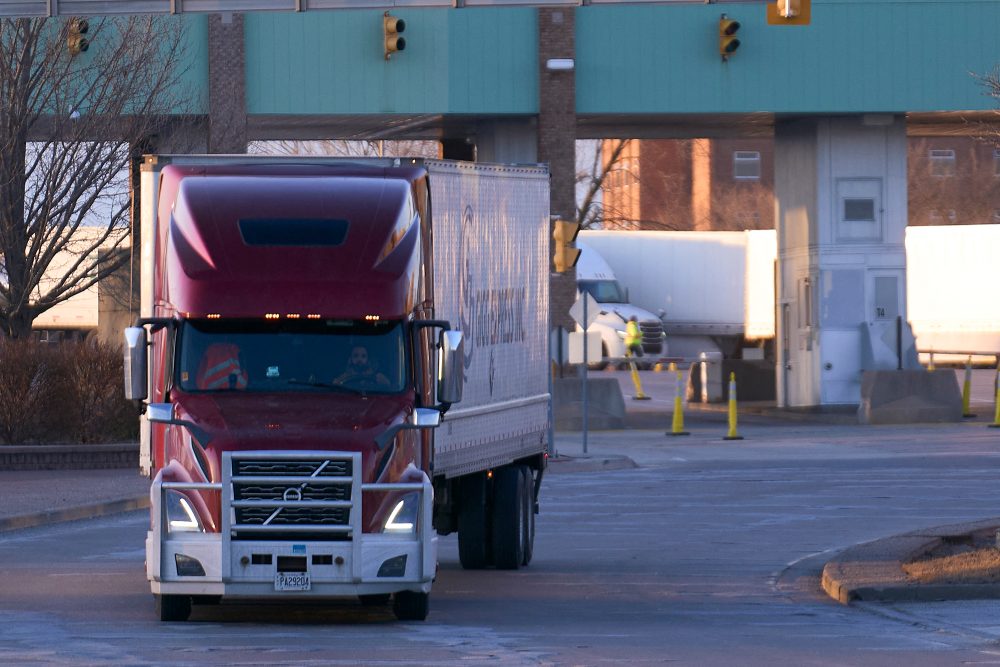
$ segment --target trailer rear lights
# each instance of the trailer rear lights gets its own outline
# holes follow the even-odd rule
[[[330,554],[316,554],[312,556],[312,565],[333,565],[333,556]]]
[[[251,559],[251,563],[254,565],[270,565],[272,562],[272,554],[252,554]]]
[[[175,561],[176,571],[178,576],[205,576],[205,572],[201,563],[196,559],[181,553],[175,553]]]
[[[401,577],[405,575],[407,558],[405,554],[388,559],[382,563],[376,577]]]

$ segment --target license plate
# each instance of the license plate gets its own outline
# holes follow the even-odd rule
[[[311,581],[309,572],[278,572],[275,576],[275,590],[280,591],[307,591],[311,589]]]

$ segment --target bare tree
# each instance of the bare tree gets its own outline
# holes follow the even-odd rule
[[[163,129],[169,115],[185,112],[190,96],[181,84],[186,60],[182,18],[134,16],[109,18],[81,25],[81,19],[0,19],[0,275],[0,330],[11,339],[28,336],[35,318],[53,306],[88,289],[126,263],[128,254],[111,252],[128,244],[130,214],[127,171],[135,148]],[[88,51],[72,53],[68,47],[71,24],[76,31],[87,26]]]
[[[253,142],[248,148],[248,152],[254,154],[269,154],[315,156],[374,157],[414,157],[435,158],[440,157],[440,142],[425,140],[341,140],[330,139],[314,141],[271,141]]]

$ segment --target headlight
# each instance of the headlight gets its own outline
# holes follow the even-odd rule
[[[165,495],[166,510],[168,527],[168,532],[205,532],[201,522],[189,499],[176,490],[168,490]]]
[[[411,534],[415,532],[419,507],[419,494],[415,493],[410,493],[403,497],[393,508],[387,518],[382,531],[386,533],[403,534]]]

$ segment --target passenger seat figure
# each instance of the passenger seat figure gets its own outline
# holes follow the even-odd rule
[[[209,345],[202,359],[198,372],[196,385],[199,390],[246,390],[248,383],[248,375],[242,368],[239,358],[239,347],[231,343],[214,343]]]

